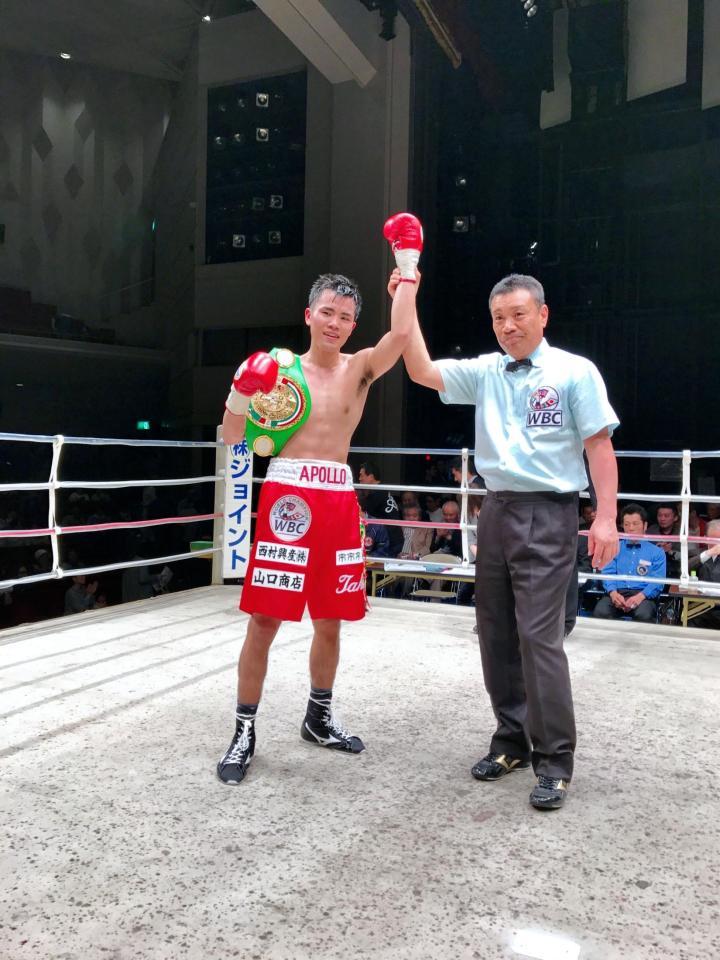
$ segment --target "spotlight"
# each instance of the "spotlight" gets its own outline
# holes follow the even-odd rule
[[[538,6],[534,0],[521,0],[527,18],[531,18],[535,16],[538,12]]]
[[[256,128],[256,141],[261,142],[268,142],[270,138],[270,130],[267,128]]]
[[[64,60],[68,60],[72,59],[72,55],[70,53],[66,52],[60,52],[59,54],[60,58]]]
[[[284,205],[284,199],[283,195],[274,195],[270,194],[270,209],[283,209]]]
[[[233,248],[240,249],[245,248],[246,244],[246,239],[245,235],[241,234],[232,234],[232,244]]]
[[[212,19],[211,15],[207,14],[202,17],[203,22],[208,22],[208,23],[212,21]]]
[[[463,175],[457,175],[455,178],[455,186],[459,188],[465,188],[467,185],[467,178]]]
[[[281,232],[275,230],[268,232],[268,243],[271,245],[281,245],[282,241],[281,236]]]
[[[270,99],[269,94],[261,92],[256,92],[256,107],[261,108],[269,108]]]

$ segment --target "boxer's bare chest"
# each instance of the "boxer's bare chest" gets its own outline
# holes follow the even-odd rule
[[[282,455],[293,458],[324,459],[345,462],[352,435],[362,415],[367,397],[369,382],[365,382],[362,365],[355,357],[341,357],[338,365],[328,368],[314,365],[303,358],[303,370],[310,393],[312,406],[310,415],[304,426],[289,440]]]

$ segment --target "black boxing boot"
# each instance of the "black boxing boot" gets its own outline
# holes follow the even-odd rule
[[[308,742],[331,749],[356,754],[362,752],[365,748],[363,742],[359,737],[351,735],[343,728],[339,720],[334,714],[331,704],[332,690],[321,689],[312,687],[308,703],[307,712],[300,731],[301,738]]]
[[[254,724],[257,705],[248,706],[239,704],[236,716],[236,729],[235,734],[227,751],[217,765],[217,774],[220,780],[229,785],[238,785],[244,779],[255,751],[255,735]]]

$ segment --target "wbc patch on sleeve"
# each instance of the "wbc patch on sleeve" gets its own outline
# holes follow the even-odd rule
[[[553,386],[542,386],[535,389],[530,395],[528,402],[528,410],[526,422],[527,427],[561,427],[563,423],[563,415],[558,391]]]

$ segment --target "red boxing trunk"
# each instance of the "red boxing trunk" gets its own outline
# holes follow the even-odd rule
[[[364,558],[360,526],[360,515],[350,469],[345,463],[277,458],[271,461],[260,494],[254,541],[240,601],[240,610],[292,621],[300,621],[306,605],[311,619],[359,620],[365,616]]]

